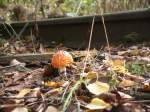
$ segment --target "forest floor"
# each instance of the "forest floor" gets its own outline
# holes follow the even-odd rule
[[[98,50],[95,49],[80,51],[73,50],[65,47],[56,46],[56,48],[45,48],[42,44],[34,43],[30,40],[23,40],[19,41],[15,39],[8,40],[1,40],[0,43],[0,111],[3,112],[60,112],[58,111],[65,112],[150,112],[150,44],[149,42],[132,45],[125,46],[123,45],[107,47],[103,47]],[[74,62],[70,62],[67,66],[60,68],[53,65],[52,60],[61,50],[63,52],[60,57],[58,55],[58,59],[62,64],[69,63],[65,59],[62,55],[68,54],[70,57],[70,54]]]

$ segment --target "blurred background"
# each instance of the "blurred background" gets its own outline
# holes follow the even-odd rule
[[[137,10],[149,8],[150,4],[150,0],[0,0],[0,19],[6,21],[20,21],[35,20],[39,20],[51,18],[66,17],[73,17],[78,16],[93,15],[103,13],[108,13],[124,11],[133,10]]]

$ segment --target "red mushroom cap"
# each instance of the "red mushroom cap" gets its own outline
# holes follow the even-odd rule
[[[60,69],[65,67],[68,66],[73,63],[73,59],[69,52],[65,51],[59,51],[55,53],[52,58],[51,63],[54,68],[56,68]]]

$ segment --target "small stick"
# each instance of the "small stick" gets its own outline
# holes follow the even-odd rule
[[[15,97],[2,97],[4,96],[0,97],[0,99],[25,99],[34,98],[38,98],[36,97],[19,97],[21,98]]]
[[[34,42],[32,30],[31,31],[31,36],[29,37],[31,37],[33,49],[34,53],[36,53],[36,48]]]
[[[24,106],[24,104],[3,104],[5,105],[0,105],[0,109],[4,108],[13,107],[17,107]]]
[[[1,71],[5,69],[12,68],[17,66],[19,65],[11,65],[9,66],[1,67],[0,70]]]
[[[128,102],[135,103],[150,103],[150,100],[138,100],[140,101],[136,100],[138,101],[130,101]]]
[[[64,91],[63,96],[62,94],[61,103],[64,99],[65,95],[66,94],[68,89],[70,85],[70,81],[69,83]]]

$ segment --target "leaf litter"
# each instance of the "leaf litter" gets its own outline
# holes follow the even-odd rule
[[[108,51],[107,47],[100,50],[93,49],[89,51],[89,55],[87,59],[86,67],[84,73],[82,72],[84,67],[84,63],[86,56],[86,51],[70,51],[64,47],[60,48],[62,53],[61,56],[55,57],[56,62],[51,63],[51,56],[46,62],[44,61],[33,63],[34,62],[28,63],[22,62],[18,59],[14,59],[7,65],[0,64],[0,111],[5,112],[17,112],[21,111],[26,112],[58,112],[63,110],[64,106],[69,106],[66,108],[66,112],[122,112],[146,112],[150,111],[150,68],[150,49],[148,45],[140,44],[135,45],[137,46],[118,46],[120,47],[112,46],[111,49],[111,56],[109,60],[108,55]],[[18,54],[23,53],[25,54],[34,52],[33,45],[31,45],[32,47],[27,46],[30,41],[15,41],[12,47],[9,41],[4,46],[0,48],[1,54]],[[60,65],[65,64],[65,62],[70,64],[69,65],[61,67],[61,69],[53,66],[53,63]],[[63,57],[63,53],[73,57],[70,61],[74,60],[72,63],[68,62],[68,58]],[[53,52],[56,53],[57,49],[52,49],[49,51],[49,48],[45,48],[42,52]],[[40,47],[36,46],[36,51],[41,52]],[[60,64],[59,61],[63,61]]]

